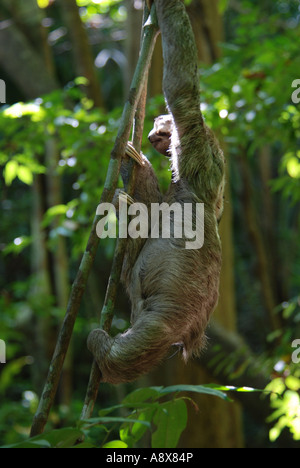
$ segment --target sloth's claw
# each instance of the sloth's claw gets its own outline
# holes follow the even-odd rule
[[[132,205],[134,202],[133,198],[125,192],[121,190],[120,190],[118,195],[120,203],[121,202],[123,202],[129,204],[127,205]]]
[[[131,157],[134,160],[141,166],[145,165],[144,164],[142,157],[136,150],[131,143],[128,142],[126,148],[125,152],[127,156]]]

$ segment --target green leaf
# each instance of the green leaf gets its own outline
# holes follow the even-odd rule
[[[293,157],[289,159],[287,163],[287,171],[291,178],[300,178],[300,163],[299,158]]]
[[[115,441],[111,441],[102,446],[102,448],[128,448],[128,445],[124,442],[120,440],[113,440]]]
[[[80,85],[87,86],[88,86],[90,82],[89,81],[86,77],[82,76],[78,76],[80,77],[75,78],[74,83],[78,86],[82,86]]]
[[[11,385],[14,380],[16,376],[20,374],[23,367],[29,364],[29,361],[27,357],[21,357],[6,364],[1,371],[0,378],[0,395],[4,394],[7,388]]]
[[[44,438],[49,441],[52,447],[59,448],[65,448],[72,447],[79,439],[83,438],[83,432],[75,428],[64,428],[62,429],[54,430],[48,433],[49,434],[44,434]]]
[[[37,0],[37,1],[39,8],[44,9],[48,7],[49,5],[49,0]]]
[[[18,255],[27,247],[31,244],[32,240],[30,237],[23,236],[17,238],[12,242],[4,247],[2,251],[3,255],[14,254],[14,255]]]
[[[0,447],[2,448],[22,448],[20,449],[29,448],[51,448],[51,444],[46,440],[45,439],[41,439],[39,440],[34,441],[32,440],[26,441],[16,444],[4,446]]]
[[[60,204],[62,205],[56,205],[48,209],[47,214],[52,217],[62,214],[64,214],[67,212],[68,208],[68,206],[66,205]]]
[[[203,386],[213,389],[217,391],[236,392],[249,393],[253,393],[257,392],[262,393],[271,393],[265,389],[260,389],[249,387],[244,386],[244,387],[227,386],[223,386],[218,384],[207,384]]]
[[[150,407],[138,414],[138,419],[136,413],[131,416],[136,418],[140,422],[134,422],[132,425],[132,420],[128,417],[128,423],[123,424],[120,430],[120,436],[121,440],[127,443],[129,447],[133,447],[142,437],[149,428],[142,423],[147,420],[150,424],[157,408],[159,403],[152,403]]]
[[[98,448],[98,447],[88,442],[84,442],[80,443],[75,445],[76,446],[70,447],[74,449],[81,448]]]
[[[28,167],[24,166],[19,166],[18,169],[17,174],[19,179],[23,182],[28,185],[31,185],[33,181],[33,175],[31,171]]]
[[[134,391],[128,395],[123,399],[123,403],[128,404],[135,403],[144,402],[148,400],[155,400],[161,396],[161,392],[163,388],[164,387],[149,387],[147,388],[141,388]]]
[[[119,422],[128,422],[128,418],[120,417],[116,417],[110,416],[112,417],[106,417],[92,418],[80,421],[81,425],[86,424],[91,427],[96,426],[100,424],[114,423]],[[132,422],[137,422],[145,425],[150,428],[151,427],[149,422],[145,421],[140,421],[136,419],[133,419],[129,421]]]
[[[142,410],[145,408],[147,409],[150,406],[159,404],[160,403],[156,403],[146,402],[147,403],[139,402],[133,402],[135,401],[128,403],[122,403],[118,405],[115,405],[111,407],[102,409],[98,413],[98,415],[102,417],[113,412],[118,409],[123,408]]]
[[[56,216],[60,216],[61,215],[65,216],[68,210],[68,206],[67,205],[59,204],[61,205],[56,205],[48,209],[44,216],[44,218],[42,224],[43,227],[47,227],[53,220]]]
[[[18,172],[18,168],[19,166],[17,162],[13,160],[7,163],[4,170],[4,178],[6,185],[10,186],[12,182],[17,176]]]
[[[187,423],[187,410],[185,402],[181,399],[177,399],[161,405],[158,409],[154,417],[154,422],[157,426],[157,430],[152,434],[152,448],[174,448],[176,447],[182,432],[185,428]]]
[[[230,401],[230,400],[226,394],[221,391],[222,388],[222,390],[226,389],[226,387],[222,387],[217,385],[211,384],[206,385],[176,385],[163,388],[160,391],[161,394],[165,394],[175,392],[193,392],[202,394],[206,394],[219,397],[220,398],[224,400]]]
[[[300,379],[292,375],[289,375],[286,379],[285,383],[288,389],[289,388],[291,390],[295,391],[295,392],[299,390],[300,388]]]
[[[10,446],[6,446],[6,448],[42,448],[40,447],[49,448],[70,448],[75,445],[78,440],[84,437],[83,432],[75,428],[64,428],[60,429],[54,430],[32,438],[26,441],[16,444]]]

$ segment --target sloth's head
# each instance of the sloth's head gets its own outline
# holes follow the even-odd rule
[[[170,157],[171,155],[169,151],[170,146],[171,142],[171,138],[173,127],[173,120],[171,115],[161,115],[154,120],[154,126],[150,133],[149,132],[148,138],[151,143],[156,150],[160,153],[166,156]]]

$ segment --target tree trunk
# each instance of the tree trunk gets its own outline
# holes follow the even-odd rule
[[[0,23],[0,42],[5,45],[0,48],[0,66],[7,74],[23,94],[24,98],[29,100],[51,92],[57,89],[58,85],[54,77],[46,69],[44,60],[33,47],[28,40],[12,20],[5,20]]]
[[[141,27],[143,15],[142,3],[137,4],[131,0],[126,0],[125,2],[127,10],[126,33],[126,50],[127,66],[126,73],[124,81],[124,92],[125,96],[127,96],[135,69],[139,54],[140,48],[140,37],[139,32]]]
[[[64,312],[66,309],[70,292],[69,274],[69,264],[65,238],[56,232],[55,245],[51,249],[50,257],[52,261],[53,281],[53,289],[56,300],[56,306]],[[61,176],[57,172],[59,157],[56,138],[50,135],[46,142],[45,161],[47,169],[47,207],[50,208],[59,205],[63,203],[62,196]],[[70,345],[64,365],[59,392],[61,403],[69,407],[71,401],[72,385],[72,349]],[[59,220],[56,216],[50,228],[55,231],[59,228]],[[51,358],[53,352],[52,348],[49,358]]]
[[[218,8],[219,0],[194,0],[188,8],[190,18],[194,32],[200,60],[205,63],[214,63],[220,56],[220,51],[219,44],[223,39],[224,35],[223,28],[223,21]]]
[[[258,163],[261,182],[261,192],[262,210],[261,217],[259,221],[262,225],[265,241],[265,246],[268,258],[269,267],[269,271],[273,288],[274,298],[278,305],[289,297],[289,289],[287,283],[286,265],[289,263],[285,258],[279,258],[279,250],[278,241],[276,237],[276,221],[278,224],[278,219],[276,219],[274,198],[271,192],[270,182],[275,178],[276,174],[272,167],[272,162],[274,159],[269,145],[264,145],[259,151]],[[281,262],[281,268],[277,267]]]
[[[154,96],[162,94],[163,68],[162,47],[161,36],[159,36],[157,40],[153,55],[153,59],[151,65],[150,71],[149,88],[149,95]],[[167,111],[163,108],[160,112],[164,113]]]
[[[257,215],[254,204],[254,195],[252,187],[250,171],[245,150],[241,149],[240,165],[241,175],[243,183],[243,203],[245,219],[245,224],[248,230],[250,239],[256,252],[258,271],[258,275],[261,285],[261,293],[263,301],[267,314],[270,326],[273,331],[281,328],[281,323],[279,315],[275,313],[276,301],[272,281],[270,266],[267,255],[267,250],[265,244],[263,235],[257,219]]]
[[[32,262],[31,269],[33,282],[28,297],[32,312],[32,320],[34,325],[33,342],[29,344],[32,354],[37,357],[35,364],[32,368],[33,376],[33,381],[36,389],[40,389],[47,371],[47,365],[51,352],[47,346],[49,335],[51,310],[51,299],[52,293],[50,271],[49,258],[46,245],[47,241],[47,235],[46,230],[41,228],[42,223],[45,210],[45,179],[43,175],[37,175],[34,179],[32,190],[31,232],[32,238],[32,252],[31,256]]]
[[[100,86],[94,64],[94,59],[86,30],[81,20],[76,0],[59,0],[64,19],[69,31],[72,42],[72,48],[74,59],[74,63],[77,76],[82,76],[86,78],[89,83],[87,87],[88,93],[88,97],[93,100],[96,107],[103,107],[103,101]]]
[[[2,0],[3,4],[10,13],[16,25],[19,29],[29,41],[36,51],[38,51],[40,56],[44,57],[46,62],[46,67],[49,72],[49,69],[54,77],[54,66],[50,48],[47,41],[47,31],[43,24],[44,14],[44,10],[39,8],[36,0]]]

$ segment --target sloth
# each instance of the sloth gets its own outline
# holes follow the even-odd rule
[[[158,181],[150,162],[142,153],[138,154],[131,145],[127,145],[126,154],[138,162],[135,189],[132,198],[148,207],[153,203],[178,203],[183,207],[187,202],[194,206],[198,203],[204,203],[204,243],[201,249],[184,249],[185,239],[170,237],[128,239],[122,274],[122,281],[126,288],[131,302],[131,326],[127,331],[111,338],[104,330],[96,329],[90,333],[87,344],[101,371],[102,381],[114,384],[133,381],[159,364],[168,354],[173,345],[179,348],[185,361],[200,354],[206,342],[205,333],[210,317],[218,302],[221,264],[221,244],[218,232],[218,223],[223,212],[224,169],[225,163],[223,153],[213,133],[206,125],[200,109],[200,93],[197,66],[197,53],[192,29],[184,6],[180,0],[155,0],[158,22],[162,38],[164,65],[163,88],[168,114],[157,118],[149,138],[154,147],[161,153],[169,157],[172,174],[170,186],[166,194],[160,192]],[[126,165],[122,163],[121,172],[125,188],[128,181]]]

